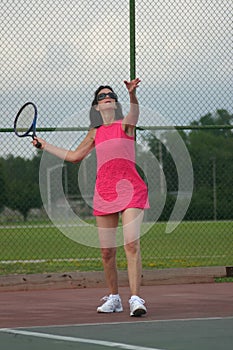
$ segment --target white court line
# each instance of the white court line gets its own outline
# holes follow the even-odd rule
[[[102,259],[100,258],[57,258],[53,259],[41,259],[13,260],[0,260],[0,264],[5,264],[3,265],[20,263],[27,264],[31,264],[35,263],[35,264],[47,262],[73,262],[78,261],[76,262],[85,261],[99,261]],[[195,255],[191,256],[179,256],[180,259],[185,258],[191,258],[189,259],[197,258],[195,259],[201,258],[205,259],[212,258],[225,258],[231,256],[229,255]],[[167,256],[161,257],[157,256],[159,257],[150,257],[147,259],[174,259],[178,257],[176,256]],[[122,261],[125,260],[122,258],[117,260]]]
[[[4,329],[0,329],[0,332],[10,334],[26,336],[34,337],[52,340],[61,341],[62,341],[91,344],[95,345],[99,345],[113,348],[113,347],[121,349],[132,350],[166,350],[164,349],[152,348],[148,347],[144,347],[140,346],[121,343],[118,343],[107,341],[98,340],[81,338],[72,337],[56,335],[52,334],[34,332],[28,331],[18,330],[3,328]]]
[[[73,262],[92,261],[101,261],[101,258],[58,258],[56,259],[44,259],[18,260],[0,260],[0,264],[11,264],[20,263],[27,264],[31,264],[35,263],[35,264],[39,263],[50,262]]]
[[[116,347],[120,349],[133,350],[166,350],[166,349],[146,347],[121,343],[109,342],[110,341],[93,340],[89,339],[72,337],[55,335],[53,334],[42,333],[30,331],[25,331],[21,329],[24,327],[19,327],[15,329],[4,328],[0,329],[0,333],[4,333],[29,336],[53,340],[73,342],[79,343],[83,343],[97,345],[101,345],[107,347]],[[217,317],[195,318],[169,319],[163,320],[153,320],[137,321],[136,324],[149,323],[163,323],[195,321],[203,321],[226,320],[233,320],[233,316],[228,316],[226,317]],[[112,322],[110,323],[93,323],[77,324],[55,325],[45,326],[41,327],[37,326],[30,327],[30,329],[41,328],[47,329],[56,327],[57,328],[92,326],[108,325],[129,324],[135,325],[135,323],[131,322]]]
[[[0,329],[0,333],[5,333],[25,336],[29,336],[53,340],[73,342],[79,343],[83,343],[97,345],[101,345],[107,347],[116,347],[120,349],[133,350],[166,350],[166,349],[146,347],[121,343],[109,342],[110,341],[93,340],[89,339],[72,337],[55,335],[53,334],[42,333],[30,331],[24,331],[25,327],[19,327],[15,329],[5,328]],[[137,323],[131,322],[122,322],[100,323],[73,324],[60,325],[40,326],[35,326],[29,328],[31,329],[40,328],[47,329],[56,327],[57,328],[92,326],[108,325],[112,325],[133,324],[131,325],[146,323],[163,323],[195,321],[203,321],[226,320],[233,320],[233,316],[228,316],[226,317],[217,317],[195,318],[169,319],[163,320],[153,320],[137,321]]]

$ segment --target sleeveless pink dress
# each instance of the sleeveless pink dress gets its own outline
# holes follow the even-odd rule
[[[92,213],[96,216],[120,212],[128,208],[149,208],[148,193],[147,186],[139,174],[135,166],[135,141],[133,135],[132,137],[127,135],[122,128],[122,120],[114,122],[110,125],[101,125],[96,131],[95,142],[95,146],[97,158],[97,172],[93,204],[94,209]]]

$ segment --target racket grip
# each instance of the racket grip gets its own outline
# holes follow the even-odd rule
[[[37,142],[35,146],[36,146],[36,148],[40,149],[42,145],[37,139]]]

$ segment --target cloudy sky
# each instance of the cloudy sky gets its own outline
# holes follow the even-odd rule
[[[125,0],[114,1],[60,0],[1,0],[0,9],[1,18],[0,29],[0,123],[1,127],[12,127],[14,115],[23,102],[32,100],[37,104],[40,116],[38,122],[38,126],[67,126],[88,125],[88,113],[94,90],[101,84],[108,84],[113,86],[123,103],[127,104],[127,92],[122,81],[130,77],[129,36],[129,3]],[[144,113],[140,121],[141,125],[167,124],[172,125],[187,124],[207,113],[223,108],[231,112],[233,103],[232,78],[232,19],[233,5],[231,0],[206,0],[156,1],[136,1],[136,74],[143,80],[137,93]],[[7,144],[2,144],[0,153],[6,153]],[[1,139],[6,137],[0,134]]]

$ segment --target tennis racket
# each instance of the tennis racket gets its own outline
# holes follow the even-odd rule
[[[31,102],[27,102],[21,107],[16,116],[14,123],[14,128],[15,134],[19,137],[32,137],[33,141],[36,137],[36,132],[37,112],[37,108],[35,104]],[[38,141],[37,140],[36,146],[37,148],[41,148],[42,144]]]

